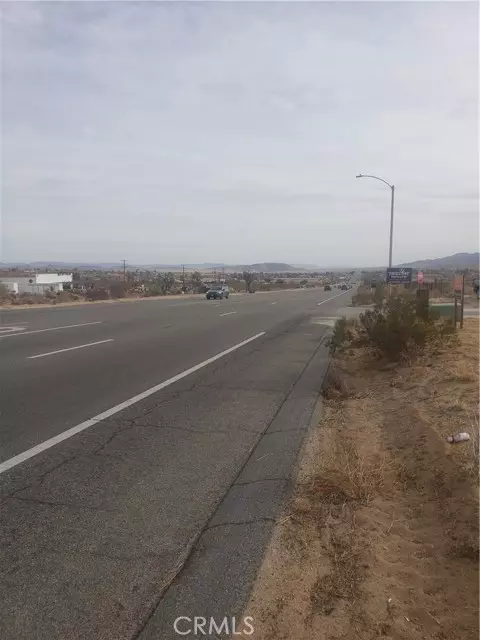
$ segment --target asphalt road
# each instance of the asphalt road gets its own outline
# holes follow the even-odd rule
[[[185,607],[210,606],[213,590],[200,582],[216,567],[225,575],[220,557],[206,553],[198,557],[199,548],[222,550],[223,563],[229,564],[228,550],[244,548],[237,556],[239,573],[235,587],[224,584],[214,598],[217,605],[234,609],[244,601],[276,514],[285,495],[292,468],[319,391],[327,360],[326,348],[319,349],[327,327],[317,317],[332,316],[349,301],[352,292],[297,290],[235,297],[218,302],[188,298],[0,312],[0,484],[2,494],[0,636],[5,639],[168,638],[174,616]],[[254,527],[243,533],[236,525]]]

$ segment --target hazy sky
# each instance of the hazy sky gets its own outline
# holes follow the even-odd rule
[[[390,191],[378,181],[354,179],[357,172],[378,174],[396,185],[395,262],[478,250],[478,5],[473,2],[224,2],[17,2],[2,3],[1,97],[2,101],[2,260],[48,260],[156,262],[228,262],[281,261],[325,266],[386,264],[388,252]]]

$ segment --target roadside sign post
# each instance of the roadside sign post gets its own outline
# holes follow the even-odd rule
[[[463,272],[462,277],[461,299],[460,323],[460,329],[463,329],[464,323],[464,299],[465,279],[465,272]]]
[[[460,275],[455,275],[454,282],[454,312],[455,314],[454,319],[455,327],[458,320],[460,320],[460,328],[463,328],[463,315],[464,293],[464,274]],[[460,319],[458,313],[458,304],[460,301]]]
[[[419,288],[416,293],[416,310],[418,317],[428,321],[429,313],[429,290]]]

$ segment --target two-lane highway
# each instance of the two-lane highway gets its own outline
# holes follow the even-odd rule
[[[183,614],[201,615],[200,606],[221,616],[240,611],[288,485],[291,471],[313,410],[328,360],[328,350],[322,342],[328,326],[312,321],[312,316],[335,316],[338,308],[348,303],[351,292],[301,290],[238,296],[218,302],[200,298],[172,299],[2,312],[0,327],[0,485],[2,500],[0,578],[0,637],[11,640],[175,638],[171,622],[183,605]]]

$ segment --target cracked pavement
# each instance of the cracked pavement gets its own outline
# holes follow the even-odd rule
[[[176,615],[238,615],[246,599],[274,522],[291,487],[292,471],[315,405],[328,360],[324,326],[309,321],[320,292],[309,293],[303,305],[289,304],[280,318],[280,304],[261,321],[268,329],[267,335],[122,411],[1,475],[1,602],[0,635],[4,640],[109,639],[177,639],[172,627]],[[254,334],[259,328],[259,298],[249,304],[244,320],[230,325],[230,333],[213,325],[214,336],[206,335],[202,345],[182,367],[200,360],[206,347],[211,355],[224,348],[222,342]],[[97,360],[99,371],[92,370],[90,357],[85,354],[73,361],[89,369],[93,380],[105,370],[106,364]],[[170,347],[180,359],[192,343],[188,336]],[[187,324],[180,306],[174,312],[193,334],[198,315]],[[12,433],[13,408],[0,414],[8,419],[7,434]],[[38,429],[52,429],[39,410]],[[321,310],[331,314],[337,303],[334,299]],[[111,381],[118,379],[113,356]],[[15,454],[13,439],[6,448]],[[18,438],[27,433],[23,422]],[[62,404],[57,415],[64,415],[66,408]],[[9,344],[9,358],[13,358],[14,348]],[[36,436],[32,430],[24,442]],[[174,360],[172,353],[164,361]]]

